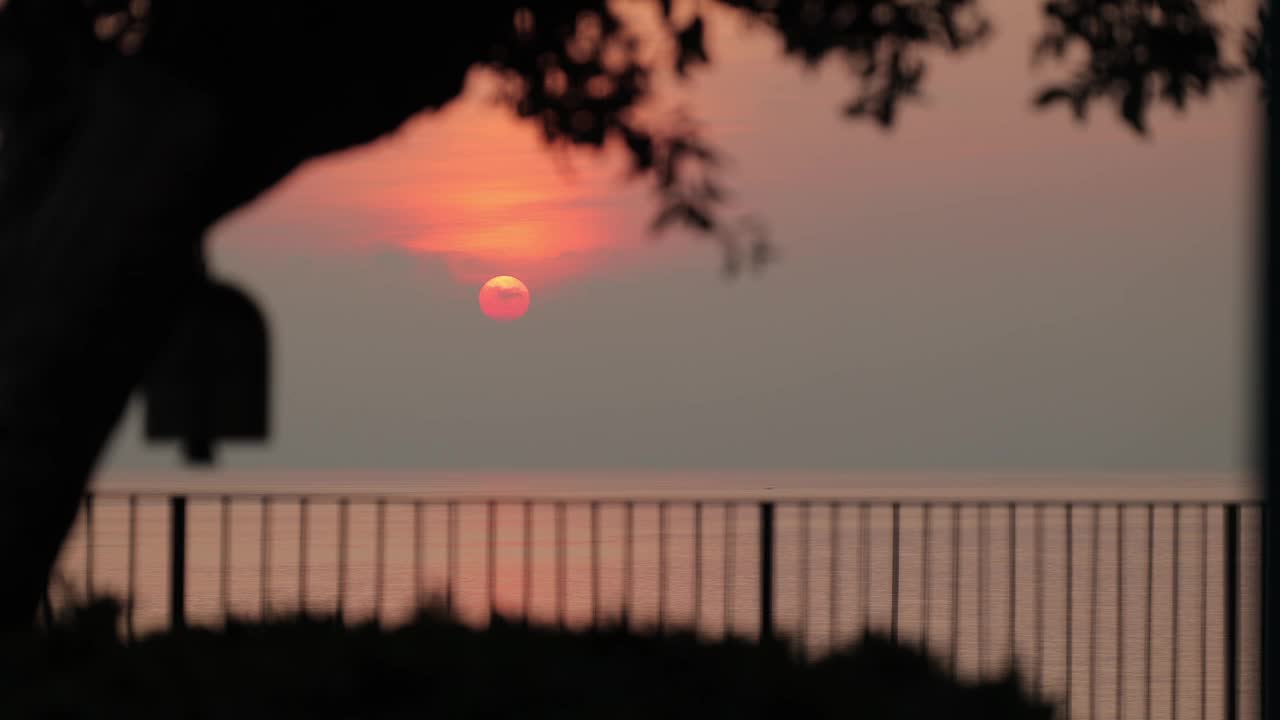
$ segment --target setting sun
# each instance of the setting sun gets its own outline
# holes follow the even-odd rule
[[[513,321],[525,315],[530,305],[530,294],[526,285],[517,278],[503,275],[491,278],[482,286],[478,298],[481,309],[487,317],[499,321]]]

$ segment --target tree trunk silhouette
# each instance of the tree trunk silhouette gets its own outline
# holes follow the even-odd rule
[[[80,496],[130,394],[168,332],[196,277],[194,263],[204,225],[200,211],[205,179],[199,169],[209,164],[215,148],[209,141],[216,118],[208,100],[164,73],[139,68],[107,67],[83,88],[77,128],[27,213],[16,203],[3,206],[6,250],[4,312],[0,320],[0,542],[6,589],[0,596],[0,624],[21,626],[30,622],[48,581],[49,569],[78,508]]]
[[[444,42],[449,26],[441,23],[423,36],[440,50],[435,71],[391,88],[376,88],[380,71],[418,54],[420,48],[406,43],[361,64],[360,55],[327,60],[344,68],[340,76],[318,62],[298,72],[306,57],[278,66],[265,63],[259,76],[219,84],[183,63],[153,63],[106,53],[75,14],[85,12],[78,2],[41,1],[9,6],[0,29],[0,295],[0,569],[0,629],[29,626],[49,581],[50,571],[96,464],[128,401],[197,286],[204,233],[214,221],[270,188],[308,158],[368,142],[390,132],[421,109],[439,107],[459,94],[472,57],[463,34]]]

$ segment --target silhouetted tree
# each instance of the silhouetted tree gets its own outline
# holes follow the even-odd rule
[[[767,262],[770,248],[755,222],[728,214],[716,153],[687,120],[644,118],[637,110],[653,91],[654,74],[664,62],[683,76],[708,61],[703,9],[654,0],[650,8],[673,52],[658,60],[642,54],[629,14],[644,9],[596,0],[481,0],[467,3],[375,2],[312,0],[0,0],[0,471],[0,554],[7,563],[0,622],[28,623],[95,461],[137,383],[199,283],[203,233],[214,221],[269,189],[307,159],[366,143],[393,131],[413,115],[438,109],[458,97],[470,68],[489,68],[501,79],[501,100],[520,117],[539,125],[549,146],[615,147],[629,156],[636,177],[653,185],[659,203],[654,227],[685,226],[721,245],[729,271]],[[1222,30],[1204,9],[1205,0],[1047,0],[1038,54],[1062,60],[1073,46],[1085,51],[1066,81],[1040,90],[1037,104],[1067,103],[1080,118],[1094,103],[1110,104],[1140,133],[1152,102],[1180,107],[1238,73],[1222,52]],[[849,65],[857,86],[844,112],[888,127],[922,87],[929,59],[974,49],[991,31],[980,0],[719,0],[783,38],[786,54],[810,64],[835,56]]]

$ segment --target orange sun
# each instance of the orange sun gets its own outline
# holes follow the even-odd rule
[[[525,315],[530,305],[530,293],[525,284],[517,278],[510,276],[498,276],[490,279],[481,287],[478,300],[483,313],[489,318],[499,321],[513,321]]]

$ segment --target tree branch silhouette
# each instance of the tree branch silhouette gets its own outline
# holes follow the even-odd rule
[[[1047,28],[1036,45],[1036,57],[1063,58],[1074,45],[1083,47],[1088,57],[1066,82],[1047,87],[1036,98],[1037,105],[1068,104],[1077,117],[1084,118],[1091,103],[1100,99],[1114,102],[1125,122],[1140,134],[1147,131],[1146,114],[1154,98],[1182,110],[1191,96],[1207,96],[1211,89],[1242,72],[1223,59],[1220,38],[1223,32],[1197,0],[1052,0],[1045,5]]]

